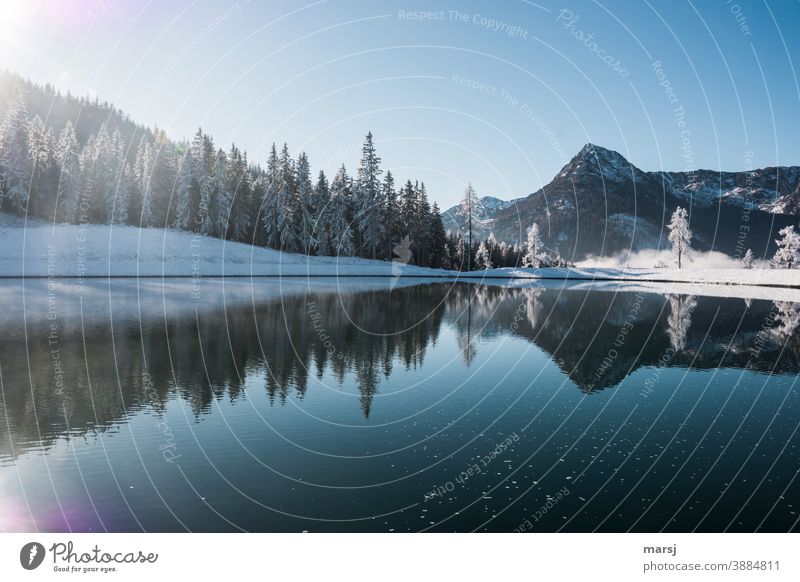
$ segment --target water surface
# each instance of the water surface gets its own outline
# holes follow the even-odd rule
[[[800,304],[625,290],[612,287],[457,284],[442,282],[323,278],[304,280],[96,280],[81,285],[69,280],[7,280],[1,283],[0,528],[7,531],[657,531],[785,531],[798,529],[800,410],[796,381],[800,363]]]

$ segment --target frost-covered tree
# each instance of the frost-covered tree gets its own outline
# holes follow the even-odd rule
[[[194,173],[198,188],[199,202],[191,228],[205,235],[215,235],[214,226],[213,211],[214,203],[213,199],[214,193],[214,173],[213,168],[215,156],[215,150],[211,138],[199,129],[192,144],[192,156],[194,168]]]
[[[69,120],[60,132],[55,151],[55,159],[59,174],[58,182],[57,199],[64,210],[63,215],[66,221],[70,223],[76,223],[80,196],[81,182],[80,157],[80,150],[73,124]]]
[[[132,224],[146,227],[153,226],[152,188],[154,154],[152,146],[146,136],[142,136],[139,143],[134,164],[134,180],[136,185],[135,192],[137,200],[131,200],[131,212],[130,220]]]
[[[754,265],[754,256],[751,249],[748,249],[744,255],[741,260],[741,264],[742,268],[748,270],[753,269]]]
[[[305,152],[300,152],[297,163],[297,191],[299,212],[297,218],[300,249],[309,256],[317,248],[318,242],[315,236],[315,229],[314,188],[311,181],[311,172],[308,158]]]
[[[277,231],[280,237],[280,248],[291,252],[297,249],[299,240],[296,218],[299,213],[294,162],[289,153],[288,145],[284,143],[278,161],[278,182],[276,190],[275,206],[277,211]]]
[[[214,222],[213,226],[213,230],[216,236],[225,238],[227,234],[230,222],[233,197],[234,195],[231,186],[231,182],[228,167],[228,159],[223,149],[218,149],[214,163],[214,172],[212,186],[212,193],[213,208],[212,217]]]
[[[100,155],[102,159],[102,180],[106,222],[120,224],[127,222],[128,214],[128,202],[127,198],[129,191],[122,187],[122,181],[126,166],[125,151],[125,144],[119,129],[115,129],[109,139],[104,142],[104,148]],[[116,208],[120,208],[119,213]]]
[[[129,220],[129,206],[132,195],[136,189],[133,170],[130,164],[125,162],[118,181],[117,194],[113,210],[112,218],[113,224],[127,224]]]
[[[446,243],[444,246],[441,267],[445,269],[453,269],[453,260],[452,255],[449,244]]]
[[[378,156],[374,146],[372,133],[368,132],[362,148],[362,155],[356,178],[354,189],[356,220],[360,241],[360,253],[373,258],[377,258],[378,252],[385,243],[385,206],[383,196],[383,190],[380,178],[382,174],[380,166],[381,160]]]
[[[232,198],[230,203],[231,207],[227,236],[235,241],[246,241],[252,225],[251,214],[251,204],[254,194],[253,183],[248,170],[246,156],[233,144],[228,158],[229,164],[228,172],[229,176],[229,186]]]
[[[460,270],[465,270],[466,264],[469,260],[468,256],[469,252],[466,247],[464,240],[459,232],[457,239],[455,250],[454,259],[454,267]]]
[[[667,320],[667,331],[672,348],[675,352],[679,352],[685,349],[688,330],[691,324],[691,319],[692,313],[697,304],[696,297],[685,295],[668,295],[671,310]]]
[[[384,251],[384,258],[388,259],[392,258],[394,244],[399,241],[401,236],[400,207],[395,187],[395,183],[393,175],[391,171],[387,171],[383,181],[383,199],[385,207],[384,216],[384,223],[386,243],[386,248]]]
[[[261,206],[261,213],[264,231],[265,241],[267,245],[273,248],[280,248],[280,231],[278,225],[278,192],[281,186],[280,181],[281,180],[278,155],[275,144],[273,143],[268,157],[266,171],[264,177],[264,187],[263,198]]]
[[[397,237],[401,238],[407,236],[411,237],[415,227],[415,221],[418,214],[418,208],[419,204],[417,199],[418,191],[414,186],[411,180],[407,180],[399,192],[398,227]]]
[[[19,214],[25,213],[28,206],[31,167],[28,143],[28,127],[27,110],[23,92],[16,88],[14,94],[8,106],[0,128],[0,174],[2,174],[2,189],[0,193],[0,203],[5,202],[4,206]]]
[[[770,333],[776,341],[783,343],[795,335],[800,325],[800,304],[789,301],[775,301],[773,311],[776,315],[775,319],[775,323],[770,329]]]
[[[800,236],[795,230],[793,225],[789,225],[779,231],[780,238],[776,240],[778,248],[771,262],[772,268],[783,269],[791,269],[800,267]]]
[[[492,268],[492,262],[491,262],[489,250],[484,241],[481,241],[478,248],[476,252],[475,261],[476,267],[479,269],[488,269]]]
[[[316,184],[314,188],[314,223],[313,228],[314,238],[317,242],[317,250],[320,255],[330,255],[334,253],[334,248],[331,242],[331,229],[330,225],[331,221],[332,210],[330,206],[331,200],[331,195],[327,177],[322,169],[319,173]]]
[[[467,258],[467,270],[472,270],[471,257],[473,245],[473,226],[478,222],[478,217],[484,214],[482,203],[475,190],[472,186],[470,181],[465,189],[463,197],[457,211],[458,215],[466,222],[468,239],[467,246],[470,251]]]
[[[35,216],[42,216],[46,208],[49,212],[52,191],[56,185],[55,181],[56,176],[53,171],[55,163],[55,145],[52,130],[46,126],[37,114],[28,125],[28,145],[32,176],[29,197],[29,211]]]
[[[193,175],[191,152],[187,149],[181,157],[177,179],[176,188],[177,203],[175,213],[175,227],[182,229],[186,229],[190,227],[192,207]]]
[[[688,214],[686,210],[679,206],[673,213],[670,221],[668,225],[669,232],[668,239],[672,245],[672,248],[679,270],[682,266],[682,260],[685,255],[688,259],[692,236],[692,232],[689,228]]]
[[[526,247],[526,253],[523,259],[523,266],[537,268],[540,266],[539,254],[541,253],[542,245],[538,224],[534,222],[528,230],[528,233]]]
[[[434,268],[449,268],[449,256],[445,256],[446,245],[446,235],[444,226],[438,206],[435,201],[431,209],[430,230],[430,249],[428,265]]]
[[[352,256],[355,252],[353,241],[353,234],[350,226],[349,211],[350,213],[351,181],[344,164],[337,173],[331,185],[331,196],[329,225],[330,229],[330,244],[335,255]]]

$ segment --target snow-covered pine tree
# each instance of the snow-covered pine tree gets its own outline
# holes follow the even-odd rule
[[[280,249],[291,252],[297,251],[299,240],[296,219],[299,213],[299,209],[294,162],[289,152],[288,145],[284,143],[278,162],[278,184],[276,201],[277,215],[277,227],[280,238]]]
[[[353,236],[348,215],[351,195],[351,181],[343,164],[332,181],[331,189],[330,217],[329,221],[330,233],[330,244],[335,255],[350,256],[354,255]]]
[[[136,190],[134,173],[130,164],[123,161],[123,168],[118,181],[117,194],[113,212],[113,224],[127,224],[129,221],[129,206],[131,197]]]
[[[132,224],[147,227],[153,225],[151,185],[153,177],[153,151],[149,140],[143,135],[138,145],[134,166],[134,170],[136,201],[132,200],[130,205],[131,213],[129,220]]]
[[[741,265],[743,269],[749,270],[754,268],[754,256],[751,249],[748,249],[744,255],[741,260]]]
[[[215,205],[214,196],[214,170],[215,150],[212,139],[199,129],[192,144],[192,150],[195,178],[198,184],[199,204],[191,228],[203,234],[216,236],[213,211]]]
[[[331,194],[327,178],[324,171],[320,170],[314,190],[314,200],[313,204],[314,212],[314,226],[313,230],[317,245],[318,254],[323,256],[332,254],[334,250],[331,241],[330,223],[332,210],[331,205]]]
[[[212,189],[213,193],[212,197],[213,205],[211,214],[214,223],[212,228],[215,235],[221,238],[227,238],[231,216],[233,195],[229,173],[229,164],[227,156],[221,148],[216,153],[213,169]]]
[[[689,228],[688,214],[686,210],[679,206],[673,213],[670,221],[668,225],[669,231],[668,239],[671,243],[673,252],[679,270],[682,266],[682,260],[684,256],[688,258],[692,236],[692,232]]]
[[[778,248],[771,262],[772,268],[783,269],[787,269],[800,268],[800,236],[795,230],[793,225],[789,225],[779,231],[780,238],[776,240]]]
[[[416,217],[414,222],[413,237],[415,252],[416,264],[422,266],[428,266],[431,249],[431,208],[428,199],[424,182],[420,182],[419,184],[415,184],[417,207]]]
[[[154,132],[152,169],[149,184],[149,195],[147,199],[151,216],[144,212],[141,216],[143,224],[153,226],[157,225],[165,226],[173,223],[175,212],[175,198],[173,194],[176,184],[180,158],[175,144],[171,142],[163,131],[156,128]]]
[[[311,181],[310,166],[306,152],[300,152],[297,163],[297,192],[299,212],[297,217],[300,249],[307,255],[311,255],[316,250],[318,243],[315,234],[314,188]]]
[[[417,191],[411,181],[412,180],[408,180],[401,189],[399,193],[398,232],[396,236],[398,236],[398,240],[406,236],[412,237],[414,233],[416,217],[418,216],[418,208]]]
[[[80,157],[80,150],[72,121],[68,121],[60,133],[56,147],[55,158],[59,174],[57,197],[59,204],[64,207],[63,218],[70,223],[76,223],[80,196],[81,182]]]
[[[126,164],[125,153],[125,144],[120,131],[117,127],[105,144],[105,148],[102,153],[103,159],[102,169],[103,173],[103,190],[106,221],[110,224],[121,224],[127,222],[128,201],[124,198],[130,193],[121,187],[121,183]],[[117,207],[122,207],[121,211],[117,213]]]
[[[445,269],[451,269],[453,266],[453,260],[449,244],[446,243],[443,250],[442,263],[441,267]]]
[[[454,257],[454,262],[453,267],[460,271],[466,269],[468,259],[466,246],[460,232],[459,232],[457,236],[456,248]]]
[[[29,198],[29,210],[35,216],[43,216],[45,208],[49,206],[49,202],[56,184],[50,180],[56,176],[52,171],[55,156],[53,134],[50,128],[47,128],[41,118],[37,115],[28,123],[28,139],[29,155],[32,165],[32,177]]]
[[[383,198],[385,206],[384,219],[386,246],[382,257],[387,260],[391,260],[393,256],[393,249],[395,245],[400,239],[400,229],[399,214],[400,208],[395,187],[395,182],[391,171],[387,171],[382,184],[383,194]]]
[[[29,189],[32,167],[28,143],[28,125],[27,112],[23,90],[16,88],[11,99],[0,127],[2,131],[0,138],[0,173],[2,173],[2,191],[0,191],[0,207],[5,207],[18,214],[24,214],[28,209]]]
[[[192,207],[193,174],[191,149],[187,147],[180,159],[176,187],[176,194],[177,200],[175,214],[175,226],[180,229],[187,229],[190,227]]]
[[[540,266],[540,262],[539,255],[542,249],[542,244],[538,224],[534,222],[529,229],[528,232],[526,248],[526,253],[523,259],[523,266],[537,268]]]
[[[471,183],[469,181],[464,191],[464,195],[456,213],[465,221],[467,230],[467,247],[469,250],[467,257],[467,271],[472,269],[471,259],[473,244],[473,229],[477,222],[479,217],[484,215],[482,203]]]
[[[360,255],[376,258],[379,250],[385,243],[385,204],[383,198],[383,190],[380,179],[382,172],[380,165],[381,160],[376,154],[371,131],[366,136],[362,149],[362,155],[355,185],[356,221],[361,243]]]
[[[263,198],[261,204],[261,214],[265,240],[266,245],[275,248],[280,248],[281,239],[280,230],[278,224],[278,193],[281,187],[280,180],[281,180],[278,156],[275,144],[273,142],[268,160],[266,171],[264,177]]]
[[[230,186],[232,194],[231,207],[231,214],[228,231],[228,237],[237,241],[246,241],[252,225],[250,210],[254,193],[252,182],[246,159],[234,143],[228,157]]]
[[[431,219],[430,222],[430,252],[428,261],[428,265],[435,268],[450,268],[445,264],[449,261],[449,257],[445,257],[446,241],[446,235],[444,226],[438,206],[435,201],[430,212]]]
[[[481,241],[477,250],[475,258],[475,264],[478,269],[488,269],[492,268],[492,262],[491,262],[489,250],[485,242],[486,241]]]

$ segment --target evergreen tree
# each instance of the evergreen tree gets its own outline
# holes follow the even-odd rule
[[[475,264],[478,269],[487,269],[492,268],[492,263],[490,257],[489,251],[485,242],[481,241],[477,250],[475,258]]]
[[[455,255],[454,256],[454,267],[460,271],[466,270],[467,265],[469,261],[468,251],[465,242],[460,233],[459,233],[457,238]]]
[[[693,232],[689,229],[688,215],[687,211],[681,207],[677,207],[672,216],[668,225],[669,231],[668,239],[672,245],[673,253],[676,259],[678,269],[682,268],[682,258],[688,255]]]
[[[401,189],[399,195],[398,230],[397,235],[399,239],[406,236],[413,239],[416,227],[415,223],[418,215],[418,202],[417,197],[418,191],[409,179]],[[413,240],[411,241],[416,244]]]
[[[449,257],[444,253],[447,249],[446,236],[443,221],[437,204],[434,202],[431,212],[430,233],[430,251],[429,266],[436,268],[449,268]]]
[[[153,164],[154,160],[153,149],[149,140],[143,135],[140,140],[136,155],[134,166],[134,179],[136,186],[134,191],[136,196],[130,200],[130,213],[129,220],[131,224],[146,227],[153,225],[152,197],[151,182],[153,178]]]
[[[278,185],[276,193],[277,227],[280,239],[280,248],[287,251],[292,252],[297,249],[299,240],[296,219],[299,210],[294,163],[289,153],[288,145],[284,143],[278,162]]]
[[[218,149],[214,164],[213,184],[212,188],[213,212],[211,212],[213,223],[213,229],[215,236],[226,239],[231,218],[232,204],[234,195],[231,186],[231,182],[228,169],[228,159],[223,149]]]
[[[526,250],[527,251],[523,259],[523,266],[536,268],[540,267],[540,255],[542,247],[542,242],[540,237],[538,224],[534,222],[531,226],[528,231]]]
[[[426,189],[423,182],[415,185],[417,206],[415,216],[412,241],[414,241],[416,264],[422,266],[427,266],[429,263],[429,258],[431,250],[431,208],[427,196]]]
[[[368,132],[362,148],[362,156],[355,185],[356,219],[360,242],[360,251],[364,256],[377,257],[378,251],[385,242],[385,205],[383,197],[383,190],[380,178],[382,171],[380,167],[381,160],[376,153],[371,132]]]
[[[771,262],[772,268],[783,269],[791,269],[800,267],[800,236],[795,230],[793,225],[789,225],[779,231],[780,238],[776,240],[778,248]]]
[[[331,183],[330,223],[330,242],[333,252],[337,255],[350,256],[354,255],[353,236],[348,215],[350,209],[351,181],[343,164]]]
[[[1,125],[2,133],[0,137],[0,172],[2,176],[2,191],[0,191],[0,207],[5,207],[18,214],[22,214],[27,211],[29,195],[29,187],[31,176],[31,166],[28,145],[28,128],[27,111],[24,96],[21,90],[16,89]]]
[[[264,229],[265,244],[273,248],[280,248],[281,244],[281,235],[278,223],[278,193],[281,186],[280,180],[281,180],[278,156],[275,144],[273,143],[267,163],[266,173],[264,177],[263,192],[263,198],[261,206],[261,212]]]
[[[751,249],[748,249],[744,255],[741,260],[741,264],[742,268],[748,270],[753,269],[754,265],[754,257]]]
[[[298,158],[297,167],[297,191],[299,212],[297,216],[300,248],[306,255],[310,255],[318,247],[318,241],[315,236],[315,229],[314,188],[311,181],[310,168],[307,155],[302,151]]]
[[[60,133],[55,154],[55,160],[59,170],[57,197],[64,209],[63,216],[68,223],[76,223],[79,203],[81,186],[80,153],[79,146],[72,123],[68,121]]]
[[[247,240],[252,227],[251,212],[255,195],[251,174],[247,166],[246,158],[234,144],[228,157],[229,165],[229,188],[232,198],[230,202],[231,209],[227,235],[230,239],[243,242]]]
[[[457,212],[460,217],[466,222],[468,239],[466,244],[469,251],[467,258],[467,270],[471,270],[472,266],[471,261],[473,249],[473,226],[478,222],[478,217],[483,215],[483,209],[482,204],[470,182],[465,189],[463,198]]]
[[[29,197],[30,210],[34,216],[42,216],[48,204],[51,193],[54,189],[55,184],[53,179],[55,175],[53,171],[55,154],[54,149],[54,138],[51,130],[45,126],[41,118],[37,115],[28,125],[28,138],[29,158],[32,165],[31,169],[32,175]]]
[[[175,215],[175,227],[181,229],[188,229],[191,221],[193,185],[194,184],[192,166],[191,151],[187,148],[180,161],[176,187],[176,191],[177,201]]]
[[[328,181],[323,171],[320,170],[314,192],[314,237],[317,242],[317,247],[319,255],[331,255],[334,251],[334,247],[331,242],[331,218],[332,210],[330,206],[331,200],[331,195]]]
[[[400,239],[400,223],[399,219],[400,207],[395,188],[394,178],[391,171],[387,171],[382,185],[383,193],[383,198],[385,206],[384,217],[385,239],[386,247],[383,258],[387,260],[392,260],[394,246]]]

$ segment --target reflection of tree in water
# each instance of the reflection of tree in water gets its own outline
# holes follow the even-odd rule
[[[688,332],[691,322],[692,313],[697,305],[697,298],[689,295],[667,295],[670,305],[670,313],[667,320],[667,331],[672,349],[676,352],[681,352],[685,350]]]
[[[198,316],[172,314],[146,322],[114,317],[113,336],[104,318],[86,326],[82,337],[80,316],[59,319],[59,351],[64,370],[64,394],[56,392],[47,321],[28,320],[28,325],[5,329],[0,339],[0,355],[5,403],[0,416],[8,419],[15,443],[46,442],[73,429],[74,434],[105,430],[142,407],[163,415],[167,402],[177,394],[197,416],[207,412],[216,400],[240,398],[246,381],[250,389],[264,387],[272,403],[283,403],[293,395],[302,399],[309,389],[310,376],[356,386],[362,412],[368,418],[382,381],[397,370],[423,367],[428,348],[437,342],[443,322],[450,325],[467,366],[474,362],[478,343],[511,335],[536,344],[580,389],[589,391],[612,387],[641,366],[654,366],[670,346],[677,351],[669,365],[691,365],[698,368],[727,366],[795,373],[800,369],[800,304],[756,301],[747,309],[740,300],[647,294],[624,341],[614,345],[635,303],[634,294],[564,289],[507,289],[497,286],[441,283],[378,291],[285,294],[280,298],[227,307],[199,307]],[[10,453],[9,430],[0,431],[0,455]],[[598,380],[598,364],[608,357],[612,346],[616,353]],[[752,347],[758,333],[766,338],[754,357]],[[772,310],[775,314],[773,328],[762,329]],[[152,385],[142,380],[148,374]]]
[[[777,341],[783,342],[794,335],[800,325],[800,304],[791,302],[782,301],[774,303],[775,319],[770,331]]]

